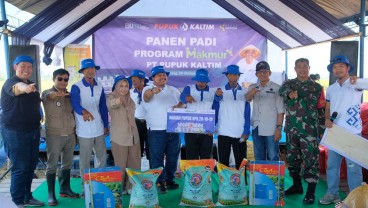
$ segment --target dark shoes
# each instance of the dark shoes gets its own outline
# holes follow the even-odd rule
[[[310,204],[314,204],[315,199],[315,195],[313,194],[306,194],[303,200],[303,204],[307,204],[306,205]]]
[[[45,205],[44,202],[38,200],[34,198],[31,198],[29,201],[25,202],[24,206],[43,206]]]
[[[175,181],[172,181],[168,182],[161,182],[157,184],[158,189],[161,194],[167,193],[169,188],[170,191],[171,190],[178,189],[179,187],[179,183],[178,185]]]
[[[70,187],[70,169],[64,169],[66,170],[62,170],[59,172],[59,176],[60,192],[60,197],[77,198],[81,197],[80,196],[79,194],[72,191]]]
[[[161,182],[157,184],[157,186],[159,193],[164,194],[168,192],[167,189],[166,184],[163,182]]]
[[[51,206],[56,206],[58,203],[55,196],[55,187],[56,173],[47,173],[46,175],[48,190],[48,205]]]
[[[166,185],[169,190],[179,189],[177,188],[179,188],[179,184],[175,183],[177,182],[172,181],[170,182],[166,182]]]
[[[303,194],[303,187],[300,185],[292,185],[289,189],[285,190],[285,194],[286,196],[289,195],[299,194]]]

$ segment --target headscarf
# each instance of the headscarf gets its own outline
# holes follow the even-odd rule
[[[112,94],[116,98],[120,98],[121,104],[126,111],[128,122],[132,131],[130,132],[133,132],[133,129],[136,127],[134,114],[135,112],[135,106],[134,102],[131,98],[130,95],[130,91],[125,95],[121,95],[118,91],[119,88],[115,88]],[[120,80],[126,82],[127,82],[129,86],[130,86],[128,81],[126,80]]]

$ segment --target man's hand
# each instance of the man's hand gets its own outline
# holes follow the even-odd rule
[[[107,136],[109,135],[109,128],[104,128],[104,135]]]
[[[185,104],[181,102],[179,102],[179,103],[173,106],[172,105],[172,110],[174,110],[176,108],[185,108]]]
[[[223,92],[221,88],[217,88],[216,93],[215,91],[216,96],[222,96],[223,94]]]
[[[83,110],[82,113],[82,114],[84,121],[93,121],[94,119],[93,115],[88,111],[87,110]]]
[[[355,85],[358,78],[357,76],[350,76],[350,83],[354,85]]]
[[[253,88],[250,90],[249,91],[250,96],[252,96],[252,97],[260,91],[258,88]]]
[[[297,99],[298,98],[298,94],[297,91],[291,91],[293,92],[289,93],[288,97],[291,99]]]
[[[151,89],[153,93],[153,94],[157,94],[161,92],[161,88],[157,87],[155,87]]]
[[[28,84],[27,84],[23,82],[20,82],[16,84],[15,87],[17,89],[22,93],[22,92],[24,93],[28,93],[26,94],[37,91],[35,84],[36,83]]]
[[[274,141],[277,142],[281,139],[281,134],[282,136],[281,131],[281,130],[277,128],[276,129],[274,135]]]
[[[329,119],[325,119],[325,126],[328,128],[332,128],[333,126],[333,122]]]
[[[70,94],[63,91],[59,91],[55,92],[52,92],[47,95],[47,99],[53,100],[57,98],[68,96],[70,95]]]
[[[242,143],[247,141],[249,136],[249,135],[242,134],[241,138],[239,142]]]
[[[190,95],[189,95],[185,98],[188,103],[196,102],[194,98]]]

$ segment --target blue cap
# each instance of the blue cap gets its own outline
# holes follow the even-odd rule
[[[227,74],[225,75],[230,74],[239,74],[237,75],[244,74],[239,71],[239,66],[235,65],[230,65],[225,69],[227,70],[221,73],[223,74]]]
[[[202,82],[206,82],[206,83],[210,82],[209,76],[209,72],[205,69],[199,69],[196,71],[196,75],[192,78],[192,80]]]
[[[83,61],[82,59],[81,66],[81,67],[79,71],[77,72],[81,73],[82,73],[82,72],[84,69],[93,67],[97,70],[101,69],[100,68],[100,66],[95,65],[94,60],[92,59],[84,59]]]
[[[27,62],[32,64],[33,66],[34,60],[29,56],[25,55],[21,55],[19,56],[18,56],[14,59],[13,64],[14,65],[15,65],[21,62]]]
[[[134,69],[131,74],[129,78],[135,77],[139,77],[140,78],[145,79],[145,83],[146,83],[150,80],[147,78],[146,79],[146,75],[144,71],[136,69]]]
[[[120,75],[114,78],[114,83],[112,87],[112,91],[114,91],[116,85],[119,81],[123,80],[127,80],[129,87],[130,90],[132,86],[132,82],[130,78],[131,77],[127,77],[123,75]]]
[[[332,72],[333,65],[337,63],[342,63],[346,64],[350,66],[349,72],[350,72],[354,70],[354,66],[351,64],[350,64],[349,60],[346,56],[342,55],[338,55],[334,57],[330,62],[330,63],[327,67],[328,71],[331,72]]]
[[[156,66],[152,68],[151,71],[151,75],[150,79],[151,81],[153,77],[157,74],[162,73],[166,73],[167,76],[169,76],[170,72],[165,71],[164,67],[162,66]]]

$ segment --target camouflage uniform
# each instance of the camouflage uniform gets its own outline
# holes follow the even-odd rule
[[[304,179],[309,183],[317,183],[319,176],[319,153],[317,137],[324,132],[324,107],[325,103],[323,87],[319,84],[310,79],[305,81],[301,81],[297,79],[292,79],[284,82],[280,89],[280,95],[284,98],[286,110],[285,130],[287,137],[287,160],[289,164],[289,172],[291,177],[293,178],[302,176],[302,163],[304,160]],[[291,99],[287,96],[293,91],[297,91],[298,95],[298,99]],[[321,93],[323,97],[320,99]],[[318,105],[317,107],[318,102],[322,102]]]

